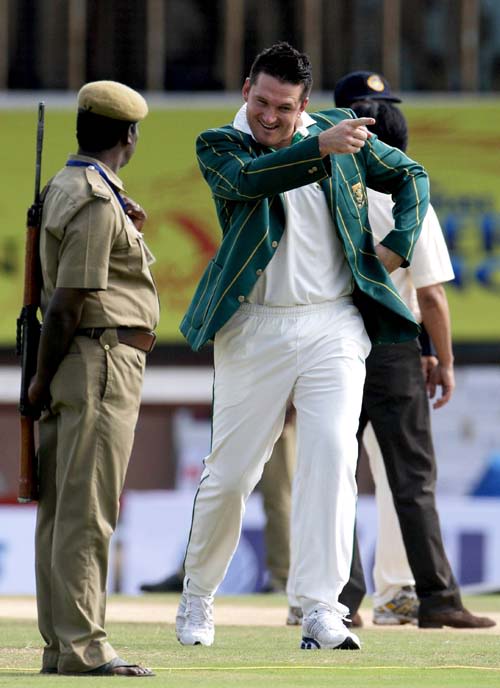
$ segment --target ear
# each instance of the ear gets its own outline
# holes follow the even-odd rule
[[[300,115],[304,111],[307,106],[309,102],[309,98],[307,97],[301,102],[300,107]]]
[[[242,94],[243,98],[247,103],[251,86],[250,81],[251,80],[247,77],[242,88]]]
[[[127,144],[130,145],[134,143],[137,137],[138,133],[138,127],[137,123],[133,123],[128,127],[127,134]]]

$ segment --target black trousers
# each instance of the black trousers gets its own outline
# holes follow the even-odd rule
[[[462,608],[460,593],[444,550],[439,519],[435,502],[436,464],[431,434],[429,406],[420,363],[420,347],[416,340],[399,344],[374,346],[367,360],[367,372],[358,437],[359,443],[366,424],[371,421],[381,450],[411,570],[416,582],[416,591],[420,601],[420,612],[425,615],[430,612]],[[358,547],[356,540],[350,578],[340,597],[340,601],[348,606],[352,615],[357,611],[366,591]]]

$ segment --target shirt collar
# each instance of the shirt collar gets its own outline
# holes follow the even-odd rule
[[[238,130],[255,138],[248,123],[247,116],[247,105],[245,102],[236,114],[233,123],[233,127]],[[295,135],[300,134],[302,139],[309,135],[308,127],[316,124],[315,120],[305,111],[301,115],[301,125],[296,129]]]
[[[101,167],[106,174],[112,184],[120,191],[124,191],[124,185],[121,179],[105,164],[101,160],[88,156],[75,154],[69,156],[69,160],[77,160],[85,162],[94,163]]]

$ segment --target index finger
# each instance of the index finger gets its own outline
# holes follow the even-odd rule
[[[377,121],[373,118],[369,117],[360,117],[362,118],[358,118],[350,120],[350,123],[355,127],[369,126],[375,124],[376,122]]]

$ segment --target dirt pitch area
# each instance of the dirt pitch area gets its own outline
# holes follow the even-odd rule
[[[114,622],[132,622],[168,624],[174,624],[177,605],[169,600],[164,603],[157,599],[149,602],[141,598],[123,598],[115,597],[108,600],[107,611],[107,621]],[[271,605],[266,606],[261,603],[259,605],[239,604],[232,598],[226,602],[223,597],[216,600],[214,615],[216,624],[227,625],[272,626],[284,626],[286,615],[286,606]],[[30,620],[36,620],[36,603],[34,598],[20,597],[0,597],[0,618],[6,618]],[[361,613],[365,627],[390,631],[399,628],[396,626],[381,627],[372,625],[371,609],[362,609]],[[480,614],[493,618],[498,625],[490,629],[483,629],[477,632],[500,635],[500,612],[481,612]]]

